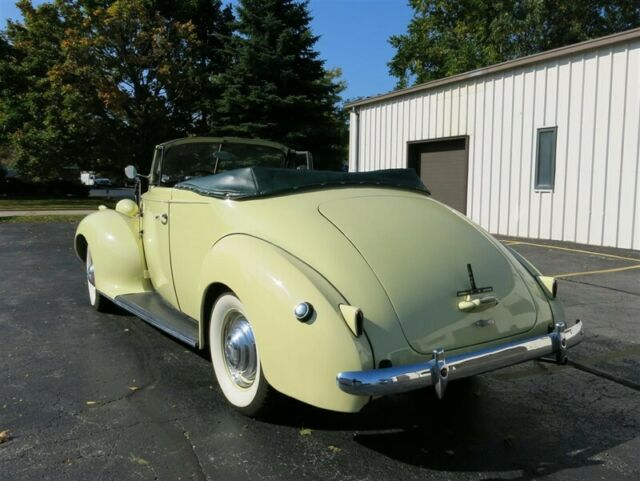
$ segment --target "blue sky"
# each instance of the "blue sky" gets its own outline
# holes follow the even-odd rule
[[[394,88],[395,81],[388,73],[387,63],[392,57],[394,52],[387,40],[391,35],[404,32],[410,20],[412,11],[407,4],[407,0],[311,0],[310,9],[313,16],[312,28],[315,34],[320,36],[317,47],[326,62],[326,68],[340,67],[348,86],[343,95],[344,99],[366,96],[387,92]],[[8,18],[19,19],[19,13],[15,6],[15,0],[0,0],[0,24],[3,28]],[[226,0],[235,4],[238,0]],[[37,0],[33,3],[42,3],[43,0]]]
[[[317,46],[328,68],[340,67],[348,84],[348,88],[343,95],[345,99],[362,96],[368,96],[393,90],[396,80],[389,76],[387,64],[393,56],[395,50],[388,44],[388,39],[391,35],[405,32],[411,17],[412,11],[405,0],[311,0],[310,9],[314,19],[312,25],[313,31],[320,36]]]

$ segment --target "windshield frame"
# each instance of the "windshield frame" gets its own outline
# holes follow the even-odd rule
[[[270,148],[281,151],[283,155],[284,164],[286,168],[296,168],[288,166],[292,162],[296,163],[296,155],[300,160],[304,159],[307,169],[313,169],[313,160],[310,152],[302,152],[296,151],[278,143],[259,139],[253,139],[229,137],[201,137],[194,136],[174,140],[163,143],[156,146],[154,152],[149,181],[149,185],[161,187],[172,188],[171,182],[166,184],[162,183],[162,176],[167,158],[167,154],[171,149],[182,145],[195,143],[199,144],[206,143],[218,146],[218,150],[226,144],[233,144],[252,145]]]

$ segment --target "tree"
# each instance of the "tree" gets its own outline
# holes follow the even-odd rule
[[[573,2],[562,0],[500,0],[496,1],[476,0],[410,0],[409,4],[415,12],[407,33],[390,37],[390,43],[397,50],[389,65],[390,73],[398,79],[397,86],[401,88],[413,83],[420,83],[574,43],[640,26],[640,3],[636,0],[584,0]]]
[[[13,50],[5,35],[0,30],[0,64],[6,66],[13,54]],[[7,71],[2,75],[0,75],[0,98],[5,97],[8,91],[10,91],[13,81],[14,80],[11,75],[11,71]],[[3,117],[4,112],[0,110],[0,135],[0,147],[8,142],[7,136],[8,134],[7,127],[7,119]]]
[[[233,134],[279,140],[295,148],[313,150],[318,164],[331,160],[337,168],[346,146],[346,119],[338,104],[342,85],[337,71],[327,71],[313,47],[317,39],[310,31],[307,4],[289,0],[247,0],[240,4],[240,21],[236,23],[231,8],[220,0],[51,0],[34,8],[30,0],[17,2],[24,20],[8,23],[5,31],[0,33],[0,145],[8,145],[18,172],[42,180],[59,177],[71,166],[119,175],[124,164],[135,163],[142,172],[149,167],[153,146],[172,138],[201,133]]]
[[[337,168],[342,160],[345,128],[344,118],[337,105],[342,86],[337,80],[336,71],[328,72],[314,47],[318,39],[310,30],[310,17],[307,1],[299,2],[292,0],[241,0],[237,10],[236,34],[227,43],[233,55],[233,62],[228,70],[214,79],[223,91],[221,97],[213,102],[212,107],[220,117],[210,126],[218,132],[229,135],[265,138],[278,141],[297,149],[312,151],[317,165],[326,168]]]
[[[58,0],[61,13],[68,23],[61,46],[63,61],[48,73],[58,89],[66,92],[70,115],[76,117],[85,110],[89,114],[82,125],[92,124],[92,141],[86,148],[98,147],[92,156],[97,168],[133,163],[145,170],[149,165],[153,145],[169,138],[185,135],[192,127],[192,106],[181,100],[192,96],[197,77],[193,62],[194,50],[198,43],[194,25],[190,22],[174,21],[161,15],[144,0],[115,0],[98,7],[93,0]],[[73,126],[80,126],[80,122],[74,122]]]
[[[191,112],[193,124],[192,131],[201,134],[209,132],[217,117],[211,107],[211,99],[217,99],[222,93],[221,87],[211,80],[226,70],[232,59],[231,51],[227,47],[227,43],[233,34],[234,18],[231,5],[222,6],[222,0],[183,0],[179,2],[172,0],[155,0],[154,4],[160,14],[173,21],[182,22],[189,22],[193,25],[197,43],[192,46],[192,58],[194,75],[189,86],[186,85],[180,98],[174,100],[180,104],[182,109]]]
[[[59,48],[64,28],[54,5],[46,4],[36,9],[26,0],[17,3],[24,17],[24,23],[9,22],[0,58],[0,131],[5,141],[9,143],[13,151],[17,168],[37,178],[55,177],[62,169],[63,165],[58,165],[64,141],[64,134],[58,136],[60,96],[52,87],[48,74],[49,70],[61,60]],[[32,168],[38,164],[39,159],[56,159],[55,166],[53,161],[43,162],[39,169]]]
[[[16,165],[22,173],[41,179],[56,177],[69,165],[95,169],[108,173],[120,173],[123,166],[133,162],[143,171],[149,166],[153,146],[162,141],[205,129],[208,123],[206,97],[214,94],[211,77],[226,69],[225,59],[229,59],[217,34],[228,36],[231,32],[231,10],[219,0],[187,0],[172,10],[172,2],[157,0],[57,0],[34,7],[29,0],[22,0],[18,3],[24,22],[8,22],[5,42],[0,44],[0,132],[4,132],[14,152]]]

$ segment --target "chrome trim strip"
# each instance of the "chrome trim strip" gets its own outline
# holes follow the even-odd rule
[[[447,381],[468,377],[554,354],[558,363],[566,363],[566,351],[583,340],[582,322],[578,321],[569,329],[564,322],[556,322],[554,331],[545,335],[464,354],[457,355],[446,358],[444,350],[440,349],[434,350],[434,358],[430,361],[410,365],[361,371],[342,372],[337,375],[337,382],[340,389],[348,394],[376,396],[409,391],[434,385],[438,396],[442,397]]]

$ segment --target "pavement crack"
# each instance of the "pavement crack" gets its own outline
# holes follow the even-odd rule
[[[153,350],[148,336],[140,329],[140,325],[133,324],[128,328],[138,340],[139,349],[138,354],[142,367],[150,381],[137,389],[111,401],[126,400],[132,404],[142,416],[152,421],[162,417],[152,400],[146,399],[142,396],[133,396],[141,393],[149,388],[153,388],[162,377],[158,367],[152,360]],[[174,440],[176,444],[183,443],[183,448],[178,450],[176,456],[183,459],[186,465],[192,466],[193,472],[193,479],[200,481],[207,481],[207,477],[199,458],[185,428],[180,424],[181,418],[176,418],[157,423],[163,430],[168,439]]]
[[[565,278],[560,278],[559,280],[573,283],[585,285],[604,289],[622,293],[638,297],[640,297],[640,293],[625,290],[593,283],[571,279]]]
[[[153,382],[145,384],[139,387],[132,391],[130,391],[125,394],[121,396],[103,401],[98,401],[96,408],[104,407],[109,405],[115,403],[125,400],[131,401],[134,395],[141,393],[146,389],[155,386],[156,380],[153,381]]]
[[[570,359],[568,362],[569,365],[579,370],[616,383],[640,392],[640,384],[604,371]]]
[[[188,432],[183,430],[182,433],[187,445],[189,450],[191,453],[196,465],[197,471],[195,474],[198,480],[207,481],[207,477],[201,462],[196,452],[195,447],[191,441],[190,436],[189,438]]]

